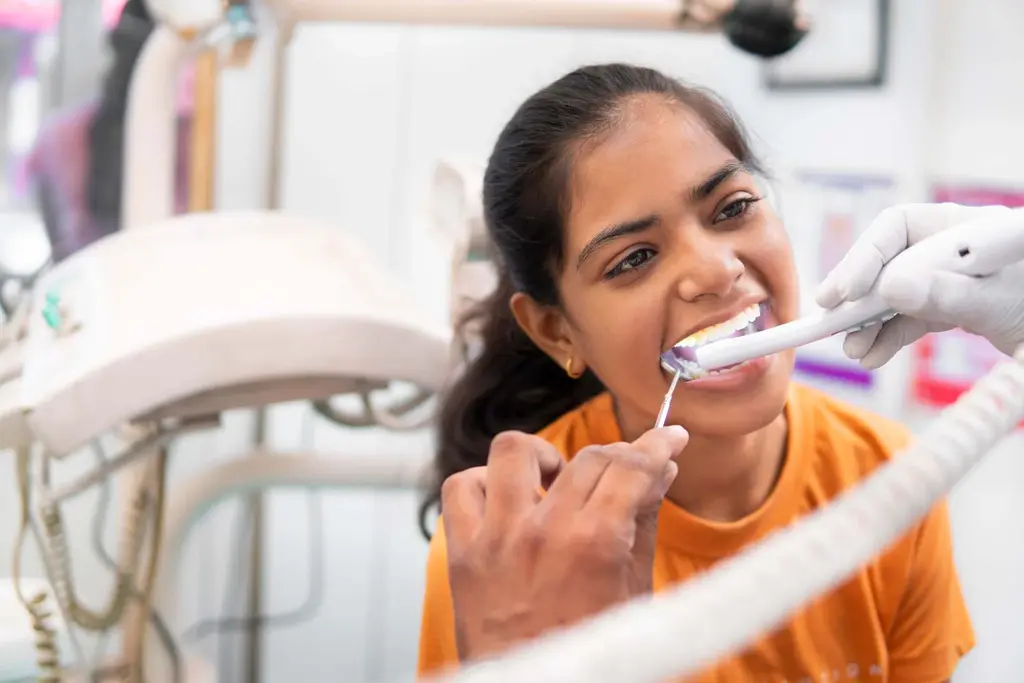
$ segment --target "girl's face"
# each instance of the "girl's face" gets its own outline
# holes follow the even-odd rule
[[[685,339],[719,323],[740,326],[737,316],[761,315],[766,327],[793,320],[798,314],[798,285],[791,248],[783,226],[751,175],[705,126],[697,115],[656,97],[634,98],[617,128],[598,141],[575,149],[563,266],[558,280],[562,309],[538,306],[522,295],[512,301],[517,318],[530,336],[563,368],[571,357],[573,370],[592,369],[616,399],[624,433],[636,435],[652,426],[671,378],[660,366],[659,354]],[[734,370],[677,386],[669,421],[699,435],[734,436],[752,432],[770,423],[782,411],[793,364],[792,351],[756,360]]]

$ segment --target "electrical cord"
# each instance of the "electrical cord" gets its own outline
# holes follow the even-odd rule
[[[166,482],[168,455],[168,449],[165,445],[160,448],[157,458],[155,476],[155,493],[153,527],[153,538],[150,545],[146,576],[142,594],[143,613],[149,614],[154,593],[163,537],[163,526],[166,491]],[[132,660],[136,665],[130,673],[129,683],[144,683],[143,670],[145,647],[148,631],[144,624]]]
[[[307,493],[309,509],[310,545],[310,557],[309,592],[300,605],[293,609],[282,613],[258,615],[251,617],[223,617],[201,620],[187,629],[182,637],[183,642],[196,643],[212,635],[245,630],[255,627],[288,628],[310,621],[318,614],[325,595],[325,582],[323,541],[324,531],[322,497],[318,492]],[[250,535],[253,531],[250,516],[242,515],[238,521],[239,525],[245,524],[245,529],[236,531],[236,538]],[[312,413],[307,413],[303,427],[304,441],[310,440],[314,423]],[[238,575],[238,560],[242,552],[233,553],[229,576]],[[244,586],[239,581],[234,587],[234,602],[240,602]],[[225,604],[225,612],[231,608]]]
[[[60,657],[57,642],[56,633],[49,623],[50,613],[46,605],[49,599],[47,592],[43,590],[26,599],[21,590],[21,566],[24,544],[32,523],[30,495],[30,469],[31,455],[28,448],[17,450],[16,457],[16,476],[19,492],[19,522],[13,552],[11,574],[15,595],[29,616],[35,636],[35,644],[37,655],[38,683],[59,683],[62,675]],[[78,647],[78,655],[83,654]],[[69,632],[72,625],[68,622]]]
[[[435,397],[435,392],[418,387],[411,397],[401,400],[390,406],[377,406],[372,397],[372,392],[382,387],[371,385],[360,387],[355,391],[361,402],[361,410],[357,413],[337,408],[328,399],[310,402],[315,412],[333,423],[346,427],[362,428],[380,426],[393,431],[413,431],[426,427],[433,419],[435,410],[428,410],[418,417],[409,418],[408,415],[419,409]]]
[[[103,536],[111,500],[110,478],[106,478],[100,486],[99,497],[92,525],[91,541],[94,551],[103,564],[115,574],[119,571],[117,563],[106,549]],[[180,651],[175,642],[172,633],[158,612],[151,608],[148,611],[148,617],[171,661],[173,679],[175,683],[183,683],[183,671]],[[109,637],[109,629],[100,634],[92,659],[94,670]],[[100,443],[92,442],[92,449],[98,462],[102,463],[108,460]],[[133,586],[128,596],[134,600],[141,600],[142,596]]]

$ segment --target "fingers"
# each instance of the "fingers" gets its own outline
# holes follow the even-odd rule
[[[900,315],[884,324],[870,348],[860,357],[861,365],[869,369],[877,369],[889,361],[904,347],[916,341],[928,333],[928,325],[923,321],[909,317]]]
[[[675,476],[676,468],[670,465],[672,459],[681,453],[688,441],[688,433],[681,427],[674,426],[648,431],[631,444],[617,444],[609,447],[610,463],[593,490],[585,508],[601,509],[603,513],[619,519],[634,519],[643,508],[655,508],[665,494]]]
[[[816,301],[822,308],[832,308],[842,302],[859,299],[870,290],[884,265],[909,246],[939,232],[970,222],[984,221],[1005,214],[1007,209],[999,206],[971,207],[949,203],[933,204],[906,204],[888,208],[879,214],[853,246],[850,251],[828,275],[816,291]]]
[[[868,292],[885,264],[908,246],[907,213],[915,207],[909,206],[896,206],[887,209],[880,213],[844,257],[832,270],[818,287],[815,298],[818,305],[824,308],[831,308],[844,301],[856,300]]]
[[[548,494],[538,506],[541,515],[550,515],[557,511],[561,513],[571,513],[579,511],[584,505],[611,462],[611,450],[609,446],[589,446],[579,451],[566,466],[548,490]]]
[[[843,341],[843,348],[845,355],[851,359],[856,360],[860,360],[866,355],[873,345],[883,325],[882,323],[877,323],[853,332],[848,333]]]
[[[561,466],[562,458],[556,449],[544,439],[534,435],[511,431],[498,434],[492,441],[487,464],[485,485],[486,491],[485,514],[496,519],[509,519],[528,513],[540,498],[540,491],[545,479],[550,479]]]
[[[456,548],[476,537],[482,525],[485,511],[485,491],[486,467],[476,467],[454,474],[445,480],[441,489],[441,497],[442,521],[449,546]]]

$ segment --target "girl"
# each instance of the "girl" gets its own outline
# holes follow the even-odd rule
[[[761,195],[756,178],[761,171],[739,124],[716,98],[649,69],[616,64],[578,69],[535,94],[518,109],[497,140],[484,177],[484,212],[502,283],[478,313],[484,320],[482,349],[447,396],[441,419],[437,480],[486,463],[490,440],[504,430],[536,432],[569,458],[588,445],[632,441],[652,427],[670,378],[659,366],[659,354],[678,343],[698,345],[712,334],[785,323],[798,315],[798,280],[785,228]],[[686,427],[691,441],[677,459],[678,472],[660,509],[653,575],[654,590],[683,581],[828,502],[891,458],[909,439],[903,427],[792,383],[792,351],[749,362],[728,371],[678,386],[668,422]],[[890,683],[939,683],[949,680],[960,658],[973,646],[973,634],[954,568],[947,510],[940,504],[907,535],[835,591],[812,602],[785,625],[702,675],[700,683],[876,681]],[[421,674],[457,662],[444,534],[431,540],[420,649]]]

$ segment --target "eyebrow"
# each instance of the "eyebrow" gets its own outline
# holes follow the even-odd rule
[[[739,161],[731,161],[723,166],[712,174],[706,179],[691,190],[690,197],[691,201],[696,202],[702,201],[712,194],[719,186],[732,177],[739,173],[748,171],[747,165]]]
[[[581,267],[585,260],[605,244],[621,237],[642,232],[656,225],[660,220],[655,214],[640,219],[624,222],[605,228],[586,244],[580,252],[577,259],[577,270]]]
[[[586,244],[580,252],[577,259],[577,270],[581,267],[586,260],[602,246],[618,238],[642,232],[658,224],[660,219],[655,214],[642,218],[617,224],[604,229]],[[717,170],[690,191],[690,201],[695,202],[702,201],[708,197],[723,183],[738,173],[748,171],[747,166],[739,161],[731,161]]]

